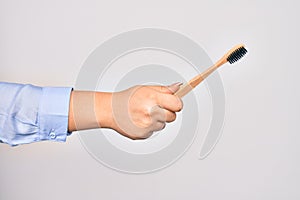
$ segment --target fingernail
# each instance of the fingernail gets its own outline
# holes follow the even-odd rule
[[[176,86],[180,86],[184,83],[180,82],[178,82],[173,84]]]

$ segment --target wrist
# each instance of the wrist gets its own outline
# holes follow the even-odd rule
[[[95,95],[95,111],[98,124],[100,128],[112,128],[113,126],[114,118],[113,118],[112,99],[112,93],[108,92],[96,92]]]

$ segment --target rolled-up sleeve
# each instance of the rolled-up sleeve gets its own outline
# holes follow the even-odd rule
[[[0,92],[1,96],[0,101],[0,141],[13,146],[45,140],[60,141],[65,142],[67,135],[71,135],[68,131],[68,119],[70,95],[72,88],[70,87],[39,87],[28,84],[24,84],[6,83],[0,82]]]

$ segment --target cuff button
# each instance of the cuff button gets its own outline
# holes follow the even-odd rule
[[[51,139],[55,139],[56,137],[56,136],[55,132],[51,131],[49,135]]]

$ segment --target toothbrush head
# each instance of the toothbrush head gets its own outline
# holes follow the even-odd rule
[[[228,52],[227,57],[227,61],[231,64],[232,64],[239,60],[247,53],[247,49],[243,46],[245,45],[239,45],[235,47]]]

